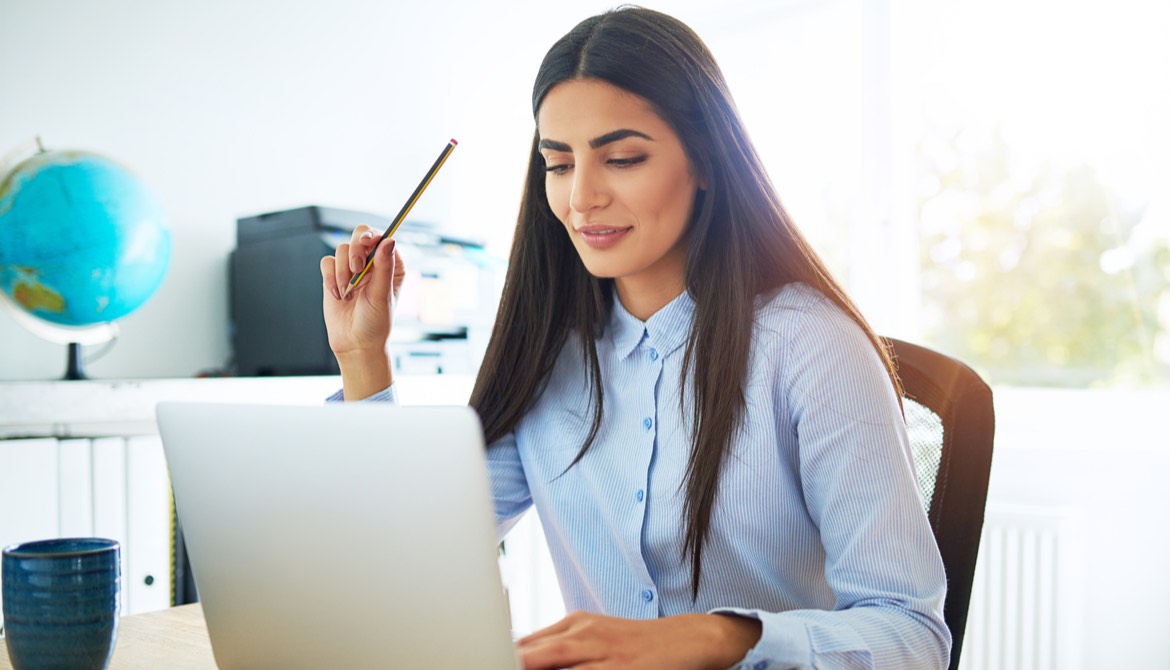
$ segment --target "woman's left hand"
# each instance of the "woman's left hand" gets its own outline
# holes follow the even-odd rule
[[[529,635],[518,642],[517,648],[526,670],[554,670],[565,668],[584,670],[632,669],[703,670],[710,668],[726,668],[741,660],[760,638],[761,626],[758,621],[741,617],[705,614],[687,614],[648,620],[624,619],[580,612],[575,612],[553,625]]]

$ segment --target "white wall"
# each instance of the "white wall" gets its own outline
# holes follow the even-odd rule
[[[173,264],[160,290],[143,308],[120,322],[121,338],[109,354],[87,368],[95,378],[182,377],[226,365],[229,355],[226,265],[237,217],[312,203],[394,215],[449,137],[460,139],[460,148],[411,214],[486,240],[501,253],[510,241],[533,124],[529,104],[532,79],[546,48],[578,21],[615,4],[607,1],[482,3],[460,0],[405,2],[268,0],[181,2],[149,0],[3,0],[0,4],[0,156],[41,136],[47,146],[101,152],[130,166],[158,192],[168,212],[174,243]],[[0,311],[0,380],[53,379],[64,372],[65,347],[40,340]],[[703,29],[704,2],[677,0],[654,5]]]

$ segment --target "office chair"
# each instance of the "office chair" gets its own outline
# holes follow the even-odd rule
[[[984,518],[994,435],[994,414],[991,389],[973,370],[959,361],[927,348],[886,337],[903,387],[903,406],[920,488],[930,523],[942,557],[949,585],[943,615],[953,638],[950,669],[957,669],[967,618],[974,572]]]

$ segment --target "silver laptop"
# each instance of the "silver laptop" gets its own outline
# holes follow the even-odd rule
[[[267,406],[161,402],[157,416],[181,523],[216,662],[222,670],[249,668],[518,668],[497,561],[495,533],[480,424],[473,411],[465,407],[403,407],[384,405]]]

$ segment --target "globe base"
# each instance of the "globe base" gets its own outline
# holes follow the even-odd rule
[[[89,378],[84,374],[81,348],[81,344],[76,342],[70,342],[68,345],[68,355],[67,366],[63,380],[85,380]]]

